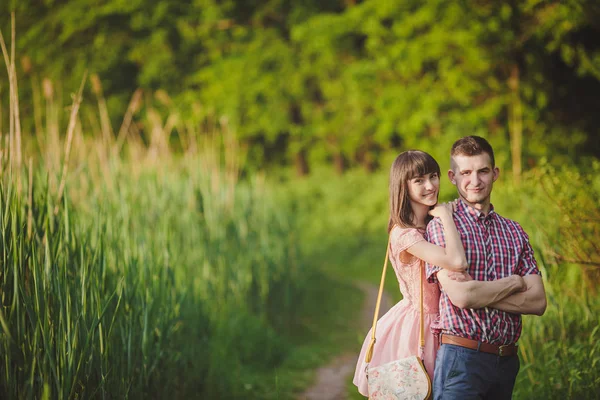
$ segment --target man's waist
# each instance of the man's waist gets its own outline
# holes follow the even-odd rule
[[[455,336],[500,346],[501,345],[505,345],[515,343],[519,340],[521,331],[520,329],[500,332],[488,329],[489,330],[483,330],[463,331],[454,326],[448,326],[444,324],[439,324],[438,326],[432,327],[441,334]]]
[[[522,323],[521,316],[493,309],[457,309],[449,310],[445,307],[440,309],[440,319],[434,326],[443,333],[498,345],[508,344],[517,342],[521,334]]]
[[[517,354],[518,346],[516,343],[512,343],[499,345],[485,342],[444,333],[441,336],[441,344],[450,344],[478,351],[492,354],[500,356],[509,356]]]

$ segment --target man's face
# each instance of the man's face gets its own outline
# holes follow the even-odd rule
[[[484,206],[488,204],[493,186],[493,182],[498,178],[499,172],[498,168],[492,166],[490,157],[486,152],[478,155],[472,156],[459,155],[452,157],[452,169],[448,171],[448,176],[452,183],[456,186],[461,197],[473,206],[478,205]]]

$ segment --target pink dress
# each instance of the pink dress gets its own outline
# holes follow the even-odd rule
[[[376,341],[370,366],[372,367],[412,355],[418,355],[419,341],[419,319],[420,271],[424,274],[423,261],[406,252],[407,248],[420,241],[424,241],[423,233],[416,229],[403,229],[395,226],[391,232],[390,245],[390,260],[398,280],[403,299],[394,306],[378,320],[376,332]],[[431,332],[430,326],[438,317],[439,298],[440,294],[438,285],[429,283],[424,278],[424,296],[423,300],[425,337],[424,364],[429,375],[433,382],[434,365],[437,348],[437,340]],[[353,381],[362,395],[368,396],[368,384],[365,372],[365,355],[371,339],[370,330],[363,344],[357,364]]]

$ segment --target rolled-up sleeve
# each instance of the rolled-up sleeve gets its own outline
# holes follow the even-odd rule
[[[542,275],[538,267],[537,262],[534,256],[534,252],[532,247],[529,241],[529,237],[525,232],[519,224],[518,226],[518,230],[524,241],[523,248],[521,252],[515,273],[521,276],[524,276],[533,274]]]
[[[445,240],[443,226],[439,218],[435,218],[427,225],[426,235],[426,239],[431,243],[445,248]],[[426,263],[426,275],[428,282],[433,283],[438,283],[437,277],[437,273],[441,268],[438,266],[433,265],[429,263]]]

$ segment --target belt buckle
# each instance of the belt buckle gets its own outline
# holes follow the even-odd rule
[[[503,356],[505,355],[504,353],[505,349],[508,349],[509,347],[509,345],[500,345],[498,350],[498,354],[499,356]]]

